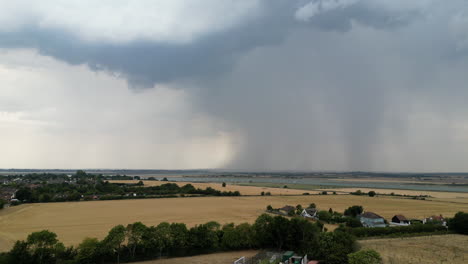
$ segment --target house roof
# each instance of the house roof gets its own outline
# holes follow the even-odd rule
[[[372,219],[375,219],[384,218],[380,216],[375,213],[371,212],[366,212],[362,214],[361,213],[360,217]]]
[[[408,221],[408,220],[405,216],[401,215],[396,215],[392,218],[396,218],[400,221]]]
[[[311,215],[316,213],[317,211],[317,209],[315,208],[308,208],[304,209],[307,213]]]
[[[428,219],[428,220],[443,221],[444,219],[445,218],[441,215],[439,216],[432,216],[426,219]]]
[[[295,210],[295,207],[287,205],[283,207],[279,210],[287,211],[287,212]]]

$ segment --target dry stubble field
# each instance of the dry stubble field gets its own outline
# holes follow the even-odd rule
[[[175,183],[180,186],[188,184],[192,184],[196,188],[205,189],[208,187],[218,190],[223,191],[239,191],[243,195],[259,195],[263,192],[269,192],[273,195],[299,195],[307,192],[311,194],[316,194],[320,191],[312,191],[282,188],[256,187],[258,186],[243,186],[228,184],[223,188],[221,183],[205,183],[183,182],[178,182],[156,181],[143,181],[145,187],[153,186],[157,186],[168,183]],[[137,183],[137,180],[112,180],[108,182],[115,183],[127,183],[125,184],[133,183]]]
[[[426,201],[388,197],[375,197],[344,195],[310,195],[308,196],[268,196],[246,197],[205,197],[126,200],[27,204],[2,210],[0,214],[0,251],[9,250],[14,242],[19,239],[25,239],[30,232],[46,229],[57,233],[61,241],[68,245],[75,245],[79,243],[86,237],[94,237],[103,238],[112,227],[119,224],[127,224],[140,221],[147,225],[156,225],[164,221],[185,223],[190,226],[207,222],[213,220],[222,223],[230,223],[253,222],[264,210],[270,204],[274,207],[281,207],[287,204],[294,205],[301,204],[305,206],[313,202],[321,209],[333,208],[334,210],[341,211],[352,205],[362,205],[366,210],[375,212],[388,219],[395,214],[403,214],[411,218],[420,218],[434,214],[442,214],[446,216],[452,216],[459,211],[468,211],[468,204],[449,203],[441,201]]]
[[[371,248],[379,252],[383,258],[384,264],[398,264],[402,263],[411,264],[418,264],[422,263],[433,264],[438,264],[442,263],[451,264],[463,264],[468,263],[468,236],[458,235],[444,235],[442,236],[430,236],[403,238],[381,239],[376,239],[359,241],[359,244],[364,248]]]

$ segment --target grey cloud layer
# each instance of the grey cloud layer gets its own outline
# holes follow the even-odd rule
[[[309,18],[305,24],[294,19],[294,15],[309,2],[305,1],[279,1],[263,1],[262,10],[256,19],[249,19],[247,23],[241,23],[237,26],[226,31],[205,35],[188,44],[172,44],[163,42],[143,41],[136,39],[132,42],[128,43],[87,42],[80,39],[75,33],[58,28],[45,28],[34,24],[23,26],[17,31],[0,33],[0,46],[11,48],[21,47],[38,49],[40,53],[74,64],[87,64],[95,70],[104,70],[120,74],[128,80],[130,84],[139,87],[152,87],[155,83],[168,82],[186,78],[201,77],[216,75],[229,70],[240,53],[262,46],[274,45],[282,41],[288,32],[295,28],[307,26],[307,24],[329,30],[345,31],[350,29],[352,20],[378,27],[391,27],[407,23],[415,10],[404,10],[399,13],[394,13],[389,10],[378,10],[366,1],[353,1],[349,5],[324,11]],[[317,3],[326,2],[336,2],[333,0],[326,1],[312,1]]]
[[[468,68],[463,31],[467,4],[463,1],[414,1],[413,5],[402,1],[341,0],[287,1],[262,1],[257,16],[226,30],[200,36],[190,43],[176,44],[136,40],[126,43],[85,42],[71,32],[60,29],[47,29],[30,24],[17,31],[0,33],[0,46],[10,48],[36,48],[41,53],[74,64],[88,64],[92,69],[107,71],[127,79],[131,87],[147,88],[159,83],[172,83],[177,87],[188,91],[198,98],[198,107],[208,114],[227,121],[226,130],[239,131],[240,139],[236,157],[228,166],[234,168],[271,169],[446,170],[465,168],[461,163],[453,163],[453,157],[468,154],[454,145],[468,146],[468,139],[455,139],[453,128],[468,122],[462,98],[466,98],[467,92],[461,88],[467,80],[463,73]],[[432,141],[447,156],[447,160],[437,160],[439,156],[430,154],[427,146]],[[418,142],[419,133],[429,133],[426,141]],[[424,167],[425,159],[432,161],[431,168]],[[413,149],[421,146],[425,154],[420,154]],[[427,115],[433,116],[436,121],[427,121]],[[448,128],[445,135],[441,123]],[[451,122],[443,122],[449,115]],[[313,11],[303,9],[312,6]]]

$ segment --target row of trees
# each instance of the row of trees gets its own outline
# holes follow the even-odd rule
[[[237,191],[220,191],[209,187],[205,189],[195,188],[192,184],[187,184],[181,187],[174,183],[168,183],[158,186],[142,187],[142,184],[134,184],[130,185],[111,183],[107,181],[98,181],[94,182],[82,179],[76,184],[63,183],[57,184],[45,184],[35,188],[22,187],[17,191],[16,196],[18,200],[31,203],[38,202],[50,202],[77,201],[96,195],[105,199],[119,199],[136,196],[145,197],[160,196],[182,194],[206,195],[213,196],[238,196],[241,194]]]
[[[301,218],[288,219],[280,216],[273,217],[263,213],[252,225],[247,223],[237,225],[229,224],[222,226],[216,222],[211,222],[187,228],[185,224],[177,223],[162,223],[156,226],[147,226],[139,222],[125,226],[120,225],[112,228],[104,239],[87,238],[77,247],[66,247],[58,241],[56,235],[48,231],[35,232],[29,235],[26,241],[17,241],[11,251],[0,255],[0,263],[5,264],[59,263],[78,264],[103,263],[116,263],[152,259],[163,257],[183,256],[230,250],[257,249],[293,250],[299,253],[306,254],[313,258],[321,259],[330,264],[347,263],[348,255],[355,251],[355,239],[351,234],[339,231],[335,232],[321,232],[321,226]]]

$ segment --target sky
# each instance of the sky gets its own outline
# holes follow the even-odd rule
[[[74,0],[12,1],[0,0],[0,148],[0,168],[104,168],[127,169],[190,169],[211,168],[241,170],[382,171],[399,172],[468,172],[468,4],[466,0],[173,0]]]

